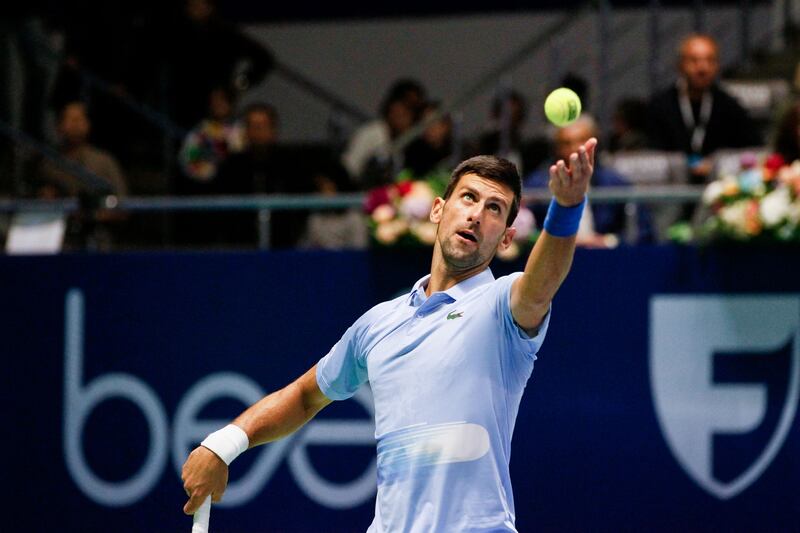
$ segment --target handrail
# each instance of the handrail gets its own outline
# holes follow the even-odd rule
[[[249,211],[283,211],[358,208],[363,206],[367,197],[366,193],[348,193],[331,196],[319,194],[299,195],[194,196],[180,197],[161,196],[147,197],[108,197],[99,201],[95,207],[114,211],[135,212],[174,211],[219,211],[226,210]],[[676,185],[672,186],[632,186],[595,188],[590,193],[590,202],[597,204],[630,202],[635,203],[679,203],[699,201],[705,187],[701,185]],[[83,208],[78,199],[37,200],[0,197],[0,213],[29,212],[74,212]],[[543,204],[549,202],[552,196],[548,188],[530,188],[523,191],[523,202],[527,204]]]

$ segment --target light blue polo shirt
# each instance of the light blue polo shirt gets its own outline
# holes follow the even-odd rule
[[[443,292],[424,295],[429,276],[419,279],[410,293],[377,305],[360,317],[317,365],[317,383],[329,399],[339,400],[351,397],[362,384],[369,381],[374,396],[377,449],[378,483],[375,518],[368,532],[467,532],[516,531],[514,505],[509,473],[510,443],[521,398],[549,324],[549,311],[535,338],[530,338],[515,324],[510,309],[510,287],[521,272],[495,280],[489,268]]]

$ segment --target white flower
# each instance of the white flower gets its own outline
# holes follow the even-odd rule
[[[765,196],[760,203],[759,214],[766,227],[774,227],[780,225],[788,217],[791,200],[788,188],[784,187],[779,187]]]
[[[429,245],[434,244],[437,232],[437,225],[436,225],[428,221],[411,225],[411,233],[416,236],[422,243]]]
[[[383,204],[374,209],[372,214],[372,218],[376,223],[381,224],[387,222],[391,220],[395,217],[396,213],[395,209],[391,205],[387,204]]]
[[[728,226],[740,235],[746,235],[746,217],[747,203],[743,201],[740,201],[724,207],[719,211],[719,216],[723,223]]]
[[[428,201],[432,203],[435,196],[432,189],[428,183],[424,181],[416,181],[412,183],[411,188],[407,196],[419,197],[428,199]]]
[[[711,205],[718,201],[722,197],[724,189],[724,185],[719,179],[708,184],[705,190],[704,189],[702,200],[707,205]]]
[[[398,240],[398,238],[408,230],[408,226],[406,222],[402,220],[391,220],[386,222],[379,224],[375,232],[376,239],[383,244],[388,245],[392,244]]]
[[[787,210],[787,218],[794,226],[800,225],[800,202],[797,202],[790,204]]]

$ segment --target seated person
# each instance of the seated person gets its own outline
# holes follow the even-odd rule
[[[432,123],[426,128],[422,135],[410,143],[406,148],[404,154],[404,166],[411,171],[414,177],[420,178],[441,169],[448,164],[448,160],[453,153],[452,121],[449,115],[445,115]],[[435,103],[428,103],[423,112],[421,120],[425,120],[439,110],[439,105]]]
[[[594,204],[589,202],[590,209],[585,209],[577,237],[577,245],[588,247],[609,247],[615,245],[621,235],[627,235],[629,231],[635,230],[634,239],[636,243],[652,242],[652,228],[647,211],[640,205],[637,211],[636,228],[627,228],[627,218],[624,204]],[[565,160],[589,139],[598,135],[598,128],[593,118],[588,114],[584,114],[574,122],[555,131],[554,139],[556,158]],[[597,159],[590,187],[625,186],[630,185],[620,174],[602,166]],[[549,179],[548,167],[531,173],[524,180],[524,188],[547,188]],[[541,229],[547,209],[545,204],[531,206],[538,225]]]
[[[412,80],[399,80],[390,88],[381,105],[380,117],[361,126],[353,134],[342,156],[342,164],[354,182],[364,189],[391,182],[393,178],[392,173],[392,143],[401,135],[410,129],[417,121],[425,95],[424,87]]]
[[[279,144],[279,120],[276,110],[271,105],[258,103],[248,106],[244,115],[245,146],[243,151],[230,155],[220,166],[215,182],[215,193],[220,194],[235,195],[258,194],[294,194],[310,192],[311,188],[296,162],[290,158],[286,149]],[[295,246],[304,229],[306,213],[295,211],[276,211],[271,214],[271,228],[270,247],[275,248],[289,248]],[[237,212],[225,218],[226,222],[219,227],[225,245],[252,246],[258,243],[258,218],[256,212]]]
[[[33,181],[36,196],[44,198],[69,197],[90,194],[106,194],[123,195],[127,193],[127,185],[118,162],[110,153],[98,148],[89,142],[91,124],[86,105],[78,100],[66,104],[58,114],[57,131],[60,142],[58,148],[59,153],[67,160],[76,163],[102,180],[97,182],[91,182],[49,160],[42,160],[38,166]]]
[[[734,97],[723,90],[717,82],[719,71],[719,47],[710,35],[694,34],[685,38],[680,44],[678,62],[679,75],[674,85],[653,96],[649,105],[647,121],[650,146],[655,149],[669,151],[678,151],[686,153],[690,163],[691,181],[695,183],[704,183],[709,177],[712,167],[712,160],[709,156],[715,151],[724,148],[744,148],[761,145],[762,141],[755,125],[745,110]]]

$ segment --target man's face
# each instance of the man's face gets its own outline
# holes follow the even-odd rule
[[[470,173],[462,176],[448,199],[437,198],[434,202],[430,217],[431,222],[438,224],[437,241],[446,264],[456,270],[466,270],[488,265],[499,248],[504,249],[511,243],[515,230],[506,226],[506,221],[514,199],[513,191],[507,186]]]
[[[74,103],[68,105],[63,111],[58,127],[59,133],[62,139],[66,144],[75,145],[83,144],[88,138],[90,128],[90,124],[84,104]]]
[[[389,105],[386,117],[386,120],[392,132],[396,135],[406,131],[414,124],[414,114],[411,108],[403,101],[396,101]]]
[[[246,130],[245,132],[248,144],[254,147],[260,147],[272,145],[277,141],[277,130],[269,114],[263,111],[251,111],[246,118]]]
[[[698,37],[687,40],[682,47],[679,68],[681,73],[685,78],[690,89],[697,90],[704,90],[710,87],[716,78],[719,71],[718,54],[717,48],[713,42],[705,38]]]
[[[558,159],[563,159],[565,162],[569,162],[569,156],[573,153],[577,153],[579,150],[594,134],[590,125],[583,121],[579,121],[560,128],[556,133],[556,154]]]

